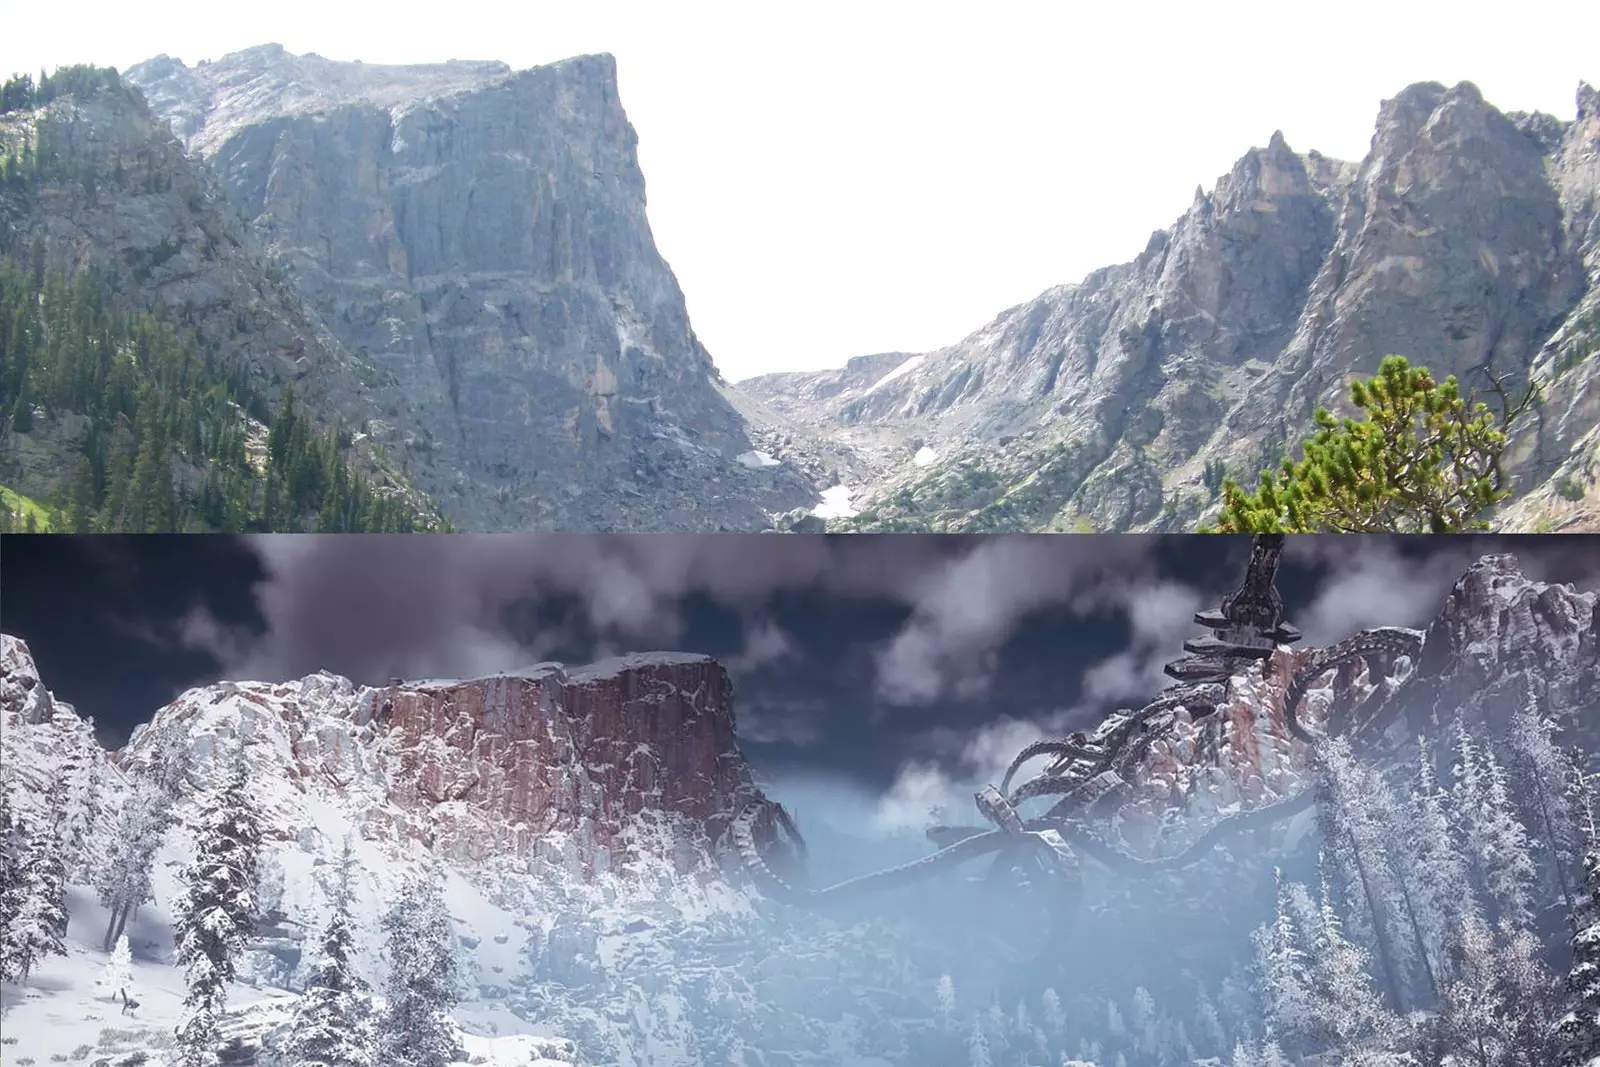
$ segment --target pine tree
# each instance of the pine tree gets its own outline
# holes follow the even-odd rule
[[[1280,874],[1276,918],[1256,931],[1254,938],[1263,994],[1263,1013],[1267,1019],[1269,1035],[1276,1039],[1303,1042],[1314,1035],[1313,979],[1303,937],[1294,913],[1304,908],[1295,898],[1297,889],[1302,896],[1304,888],[1283,881]]]
[[[1427,742],[1419,739],[1419,755],[1409,808],[1409,818],[1394,827],[1392,852],[1404,863],[1422,955],[1437,997],[1448,966],[1447,949],[1455,921],[1478,914],[1476,901],[1472,893],[1467,862],[1457,845],[1456,835],[1446,808],[1449,798],[1441,791]]]
[[[121,934],[134,912],[153,897],[151,875],[155,857],[172,822],[172,794],[155,782],[141,781],[131,790],[114,825],[114,835],[105,850],[106,860],[96,873],[94,882],[101,904],[110,911],[103,944],[109,948]]]
[[[1312,952],[1313,1008],[1317,1031],[1332,1042],[1333,1048],[1344,1049],[1387,1038],[1395,1020],[1385,1008],[1366,970],[1364,952],[1344,937],[1338,915],[1325,885],[1321,901],[1321,930]]]
[[[1585,843],[1583,884],[1576,898],[1573,919],[1573,956],[1566,979],[1564,1010],[1555,1027],[1560,1067],[1591,1067],[1600,1062],[1600,827],[1597,823],[1596,800],[1581,761],[1574,761],[1573,776],[1574,784],[1569,795],[1574,800]]]
[[[1532,842],[1526,828],[1516,814],[1504,768],[1493,751],[1482,749],[1483,803],[1471,825],[1486,889],[1500,919],[1518,930],[1528,929],[1533,921],[1533,887],[1538,874],[1532,856]]]
[[[993,1061],[990,1050],[989,1042],[985,1034],[979,1019],[974,1017],[968,1040],[968,1056],[970,1067],[992,1067]]]
[[[1351,383],[1351,403],[1365,414],[1362,420],[1336,418],[1324,409],[1315,411],[1316,434],[1303,444],[1304,459],[1284,458],[1279,471],[1262,471],[1257,489],[1249,494],[1228,476],[1221,485],[1225,504],[1217,527],[1224,532],[1455,533],[1488,528],[1483,514],[1511,491],[1500,461],[1508,440],[1504,429],[1535,400],[1532,391],[1514,401],[1503,393],[1501,419],[1484,403],[1462,395],[1453,376],[1437,383],[1425,368],[1410,366],[1405,357],[1385,356],[1376,377]]]
[[[68,922],[65,893],[66,875],[59,838],[50,832],[27,833],[23,830],[27,840],[21,893],[15,918],[7,933],[15,968],[14,975],[18,981],[25,982],[33,969],[47,956],[65,954],[64,937]]]
[[[353,968],[354,936],[352,910],[355,861],[350,842],[346,841],[336,875],[327,891],[330,914],[320,936],[320,958],[307,979],[305,992],[297,1006],[293,1031],[284,1058],[285,1067],[373,1067],[375,1050],[371,1004],[366,985]]]
[[[956,1006],[954,986],[952,977],[947,973],[941,976],[936,986],[936,1001],[939,1017],[946,1026],[950,1025]]]
[[[131,950],[126,934],[119,936],[109,959],[98,981],[102,996],[111,998],[126,990],[131,984]]]
[[[454,1027],[448,1013],[458,998],[456,943],[443,896],[442,875],[436,870],[428,875],[409,879],[393,907],[381,921],[387,936],[389,970],[379,1052],[380,1061],[388,1067],[444,1067],[453,1059],[456,1043]]]
[[[257,916],[253,894],[262,838],[260,820],[250,796],[249,768],[242,747],[222,788],[208,795],[196,821],[195,860],[183,873],[183,898],[178,904],[175,934],[177,960],[184,969],[188,989],[178,1039],[181,1067],[212,1067],[217,1061],[217,1028],[226,1000],[229,984],[236,976],[238,956]]]
[[[104,773],[104,754],[86,724],[86,729],[73,733],[67,742],[58,774],[60,800],[57,828],[61,838],[63,861],[70,876],[76,880],[99,868],[96,830],[101,816]]]
[[[21,827],[14,819],[11,811],[7,784],[0,781],[0,979],[9,980],[19,976],[23,969],[22,941],[15,933],[27,893],[26,866],[27,841]]]

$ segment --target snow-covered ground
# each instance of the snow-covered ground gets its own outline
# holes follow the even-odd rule
[[[862,396],[870,395],[889,383],[911,373],[924,363],[926,359],[925,355],[919,354],[910,357],[863,391]]]
[[[737,462],[750,469],[763,469],[780,466],[780,461],[767,452],[758,450],[741,453],[736,458]]]
[[[847,487],[840,485],[823,491],[820,502],[813,509],[813,514],[824,519],[847,518],[855,516],[859,511],[853,507],[851,500],[852,491]]]

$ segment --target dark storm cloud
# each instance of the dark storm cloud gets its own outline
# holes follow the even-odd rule
[[[1062,606],[1078,614],[1110,611],[1153,578],[1157,539],[1136,537],[1016,537],[988,539],[921,537],[793,538],[770,536],[677,537],[459,536],[446,537],[263,536],[250,540],[268,575],[255,592],[267,632],[259,636],[219,625],[198,609],[185,623],[186,638],[213,651],[229,677],[281,679],[327,668],[368,682],[393,676],[465,676],[515,667],[547,655],[571,638],[571,621],[517,634],[504,621],[511,605],[544,597],[571,597],[581,605],[582,623],[602,646],[669,646],[681,631],[683,600],[700,595],[746,619],[744,648],[729,661],[740,672],[799,653],[765,610],[772,597],[794,591],[895,602],[910,609],[910,622],[877,653],[877,689],[883,701],[911,705],[984,692],[1000,649],[1031,612]]]

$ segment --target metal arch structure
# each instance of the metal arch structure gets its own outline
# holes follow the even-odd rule
[[[998,786],[987,786],[974,796],[984,826],[934,826],[927,833],[937,850],[910,862],[819,888],[798,885],[773,860],[804,855],[804,841],[780,804],[751,793],[730,823],[730,841],[752,879],[768,895],[791,904],[814,907],[948,874],[972,861],[989,858],[988,879],[1034,883],[1041,875],[1072,883],[1083,855],[1119,873],[1137,876],[1192,865],[1236,833],[1268,827],[1314,805],[1315,786],[1277,801],[1218,820],[1179,852],[1154,858],[1138,856],[1112,831],[1096,828],[1129,788],[1152,745],[1171,734],[1185,713],[1191,720],[1213,714],[1226,698],[1228,680],[1241,671],[1264,666],[1278,648],[1300,640],[1300,631],[1286,622],[1275,578],[1284,545],[1283,535],[1257,535],[1242,584],[1215,609],[1196,613],[1193,620],[1213,633],[1184,643],[1187,656],[1165,667],[1174,682],[1141,709],[1115,712],[1091,732],[1038,740],[1016,753]],[[1291,735],[1314,750],[1334,735],[1357,741],[1388,726],[1387,712],[1414,671],[1422,646],[1422,633],[1398,628],[1364,630],[1337,644],[1315,650],[1286,686],[1285,725]],[[1364,663],[1376,685],[1357,708],[1330,707],[1323,732],[1315,732],[1303,722],[1302,705],[1316,683],[1333,671]],[[1012,787],[1022,766],[1044,755],[1052,758],[1041,772]],[[1043,797],[1057,798],[1043,814],[1024,818],[1022,805]],[[1413,668],[1397,685],[1388,684],[1403,659]]]

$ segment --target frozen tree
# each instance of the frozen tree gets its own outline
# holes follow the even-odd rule
[[[988,1041],[979,1018],[975,1016],[970,1032],[968,1042],[968,1054],[971,1067],[992,1067],[993,1062]]]
[[[1482,919],[1471,917],[1461,922],[1452,940],[1450,978],[1443,989],[1438,1021],[1439,1036],[1447,1053],[1475,1067],[1500,1067],[1514,1062],[1515,1050],[1510,1031],[1504,984],[1500,979],[1497,958],[1498,946],[1492,930]]]
[[[1387,996],[1397,1006],[1403,1006],[1405,969],[1409,958],[1409,938],[1398,936],[1405,923],[1405,893],[1390,860],[1386,830],[1396,805],[1391,791],[1380,775],[1356,762],[1345,739],[1336,739],[1325,744],[1320,754],[1321,826],[1326,853],[1358,920],[1353,927],[1369,936]]]
[[[434,870],[408,880],[381,922],[387,937],[389,971],[386,987],[387,1001],[381,1024],[380,1061],[387,1067],[443,1067],[453,1060],[457,1042],[449,1011],[458,998],[456,940],[443,896],[442,873]]]
[[[57,778],[59,794],[54,810],[57,816],[56,826],[60,837],[63,860],[70,877],[77,878],[98,869],[96,829],[100,821],[104,788],[104,754],[94,739],[89,723],[73,732],[66,739]]]
[[[292,1033],[284,1057],[285,1067],[373,1067],[376,1061],[371,1006],[366,984],[353,968],[354,938],[352,910],[355,858],[347,840],[332,884],[327,888],[329,915],[319,938],[319,957],[307,978],[305,991],[297,1005]]]
[[[284,872],[282,867],[275,857],[269,855],[263,857],[258,869],[256,890],[259,912],[263,917],[279,914],[282,906],[285,887]]]
[[[1504,920],[1523,927],[1531,920],[1531,888],[1535,875],[1526,831],[1512,810],[1504,770],[1490,751],[1478,745],[1460,719],[1456,725],[1453,801],[1469,870],[1490,907],[1491,924]]]
[[[105,860],[96,871],[93,881],[101,904],[110,911],[103,946],[108,949],[122,933],[133,913],[153,896],[151,873],[155,857],[172,822],[172,797],[153,783],[141,782],[134,787],[115,821],[113,835],[103,851]]]
[[[10,979],[20,972],[20,961],[19,945],[11,933],[15,928],[25,894],[25,852],[27,842],[21,828],[14,819],[10,807],[8,786],[0,781],[0,979]]]
[[[1573,955],[1566,981],[1564,1010],[1556,1025],[1560,1067],[1591,1067],[1600,1061],[1600,828],[1597,824],[1596,801],[1580,760],[1574,760],[1570,793],[1585,839],[1583,884],[1579,889],[1573,913]]]
[[[951,974],[945,973],[940,978],[936,987],[936,997],[938,1012],[943,1023],[948,1026],[952,1018],[956,1004],[953,980]]]
[[[1312,971],[1314,992],[1312,1007],[1315,1028],[1324,1040],[1331,1041],[1334,1048],[1345,1049],[1384,1036],[1392,1020],[1372,985],[1363,952],[1344,936],[1330,896],[1324,887],[1321,907],[1320,930],[1312,952]]]
[[[1276,1040],[1269,1040],[1262,1046],[1257,1063],[1257,1067],[1291,1067],[1290,1060],[1284,1053]]]
[[[1153,1057],[1160,1045],[1159,1018],[1157,1007],[1153,997],[1145,987],[1139,985],[1133,992],[1129,1020],[1135,1049],[1144,1057]]]
[[[46,956],[65,954],[64,938],[68,920],[65,899],[66,877],[59,836],[45,832],[29,835],[23,828],[18,835],[25,843],[21,873],[15,898],[15,910],[5,931],[7,976],[24,983],[35,966]]]
[[[114,998],[131,984],[131,949],[125,933],[119,937],[103,970],[98,982],[104,996]]]
[[[1304,894],[1303,888],[1283,882],[1280,876],[1276,918],[1256,931],[1254,938],[1263,996],[1263,1009],[1270,1037],[1302,1040],[1311,1036],[1314,1023],[1312,978],[1306,949],[1299,926],[1294,917],[1297,906],[1295,889]]]
[[[1198,991],[1196,1003],[1193,1036],[1200,1052],[1207,1055],[1220,1055],[1226,1050],[1227,1038],[1219,1012],[1202,984]]]
[[[1476,914],[1476,903],[1470,891],[1468,865],[1458,846],[1447,810],[1449,799],[1441,790],[1427,741],[1419,738],[1419,756],[1406,818],[1396,825],[1393,837],[1393,854],[1400,858],[1409,892],[1415,935],[1421,945],[1422,962],[1437,998],[1447,959],[1446,951],[1454,921]]]
[[[1060,1036],[1065,1026],[1065,1016],[1059,995],[1053,987],[1046,987],[1042,995],[1042,1011],[1044,1024],[1050,1033],[1055,1036]]]
[[[1236,1044],[1228,1067],[1259,1067],[1260,1061],[1255,1049],[1241,1042]]]
[[[1569,777],[1570,766],[1567,754],[1562,752],[1552,739],[1556,725],[1543,713],[1529,683],[1529,698],[1511,720],[1507,737],[1517,771],[1519,793],[1529,798],[1543,842],[1551,857],[1551,868],[1564,904],[1570,913],[1574,905],[1574,890],[1568,867],[1569,856],[1578,844],[1577,814],[1563,785]]]
[[[178,1031],[179,1067],[210,1067],[216,1063],[217,1026],[226,1001],[228,985],[236,976],[238,955],[258,916],[254,892],[262,838],[260,817],[251,800],[249,768],[242,748],[222,787],[205,795],[195,821],[194,861],[183,871],[181,898],[177,903],[174,936],[177,960],[184,970],[187,988],[183,1018]]]
[[[1504,767],[1492,750],[1485,749],[1483,763],[1485,806],[1478,815],[1476,830],[1483,868],[1484,883],[1502,921],[1521,929],[1529,927],[1534,919],[1533,887],[1538,875],[1532,856],[1532,843],[1526,828],[1516,814]]]

